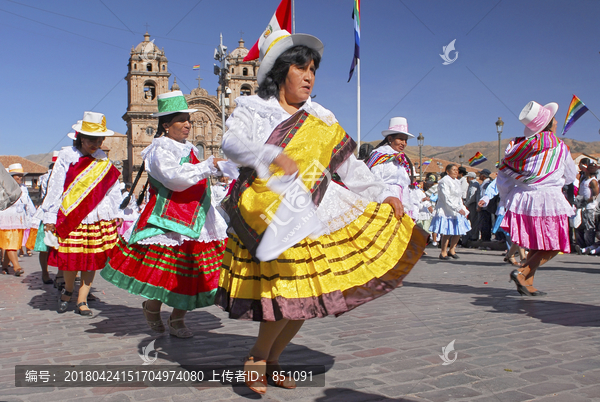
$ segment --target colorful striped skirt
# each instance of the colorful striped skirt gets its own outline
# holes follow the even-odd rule
[[[20,250],[22,245],[24,233],[24,229],[8,229],[4,230],[0,230],[0,249],[7,250]]]
[[[132,294],[140,295],[149,299],[158,300],[174,308],[189,311],[200,307],[204,307],[214,304],[214,299],[219,279],[219,270],[226,246],[227,240],[207,242],[185,241],[179,246],[168,246],[157,244],[128,244],[121,236],[114,254],[101,273],[102,277],[120,288],[128,290]]]
[[[324,235],[315,240],[307,238],[287,250],[275,260],[267,262],[256,262],[236,236],[230,238],[221,270],[219,286],[215,303],[229,313],[229,318],[259,321],[275,321],[280,319],[303,320],[330,315],[339,315],[389,292],[397,287],[421,257],[427,242],[428,234],[416,226],[407,214],[400,220],[395,218],[391,205],[371,202],[362,215],[345,227],[329,235]]]
[[[58,237],[59,248],[56,256],[58,269],[68,271],[93,271],[102,269],[111,255],[114,247],[117,241],[117,230],[115,221],[106,221],[102,220],[91,224],[81,224],[65,238]]]

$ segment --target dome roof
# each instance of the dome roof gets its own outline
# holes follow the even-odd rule
[[[154,53],[161,54],[161,50],[154,44],[154,40],[150,41],[150,36],[147,31],[144,36],[144,41],[140,43],[135,47],[134,52],[137,53],[148,53],[146,54]]]
[[[235,58],[240,57],[244,57],[249,53],[249,49],[245,48],[244,43],[245,43],[243,39],[240,39],[238,43],[239,43],[239,46],[230,53],[230,56]]]

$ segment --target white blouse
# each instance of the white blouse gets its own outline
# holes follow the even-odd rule
[[[500,196],[501,204],[508,211],[529,216],[554,216],[565,215],[570,216],[574,214],[573,208],[567,201],[562,192],[562,187],[575,181],[577,174],[577,168],[569,151],[557,169],[542,181],[538,183],[526,184],[506,174],[502,170],[498,172],[497,181],[497,185]]]
[[[15,203],[5,210],[0,212],[0,230],[25,229],[29,229],[31,225],[31,221],[35,211],[35,207],[29,196],[26,186],[21,185],[21,196]]]
[[[412,197],[410,186],[411,182],[410,178],[404,167],[396,160],[393,160],[374,166],[371,170],[374,174],[383,180],[390,192],[400,199],[403,204],[405,212],[413,219],[417,219],[418,212],[420,208],[420,203],[415,201],[414,197]],[[383,154],[389,155],[398,153],[390,145],[385,145],[373,150]]]
[[[63,199],[65,178],[70,165],[77,163],[83,155],[77,148],[73,146],[60,151],[48,184],[47,194],[41,207],[43,214],[43,224],[55,224],[57,219],[57,215]],[[118,179],[97,206],[82,220],[81,224],[91,224],[103,220],[112,220],[123,217],[119,208],[122,198]],[[108,156],[101,150],[97,150],[92,156],[97,159],[105,160]]]
[[[451,218],[459,215],[459,211],[462,210],[467,211],[462,200],[462,188],[460,180],[451,178],[449,175],[445,175],[438,183],[438,199],[433,214],[435,216],[439,215]]]
[[[146,172],[170,190],[177,191],[183,191],[212,175],[217,175],[219,171],[214,167],[213,156],[197,164],[186,163],[180,164],[181,159],[190,155],[192,150],[197,158],[199,154],[198,149],[188,141],[181,143],[167,137],[160,137],[153,140],[152,144],[143,150],[141,155],[144,159]],[[163,235],[158,235],[139,241],[140,244],[159,244],[172,247],[183,244],[184,241],[208,242],[227,238],[227,224],[211,205],[207,213],[206,219],[199,238],[195,239],[175,232],[169,232]],[[133,230],[133,226],[122,236],[128,241]]]
[[[291,116],[285,111],[274,97],[264,100],[256,95],[239,97],[236,99],[237,107],[226,122],[228,129],[223,138],[222,148],[226,156],[233,162],[241,166],[247,166],[255,168],[259,177],[266,178],[271,175],[269,167],[273,161],[282,151],[280,147],[265,143],[276,127]],[[369,202],[382,202],[389,196],[399,196],[389,191],[381,180],[375,176],[362,161],[357,160],[353,154],[336,170],[347,189],[331,181],[317,211],[317,215],[324,227],[324,232],[316,235],[333,232],[349,224],[364,212]],[[338,122],[332,112],[324,108],[309,98],[301,108],[330,125]]]

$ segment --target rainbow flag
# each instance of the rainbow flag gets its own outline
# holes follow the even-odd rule
[[[352,17],[354,20],[355,42],[355,46],[354,55],[349,74],[348,82],[351,80],[356,64],[360,57],[360,0],[354,0],[354,7]]]
[[[430,159],[425,161],[421,164],[424,165],[429,165],[432,161],[432,159]]]
[[[193,68],[193,70],[199,70],[200,69],[200,65],[194,65]]]
[[[482,154],[478,151],[473,157],[468,160],[469,165],[472,167],[487,161],[487,158]]]
[[[562,135],[565,135],[566,133],[574,123],[576,121],[586,112],[589,110],[585,104],[574,94],[568,109],[564,124],[564,126],[562,131]]]

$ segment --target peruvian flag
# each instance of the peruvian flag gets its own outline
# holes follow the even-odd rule
[[[250,50],[248,54],[242,61],[251,61],[259,58],[260,54],[259,49],[266,38],[271,33],[278,30],[285,30],[291,33],[292,27],[292,11],[291,0],[282,0],[264,32]]]

